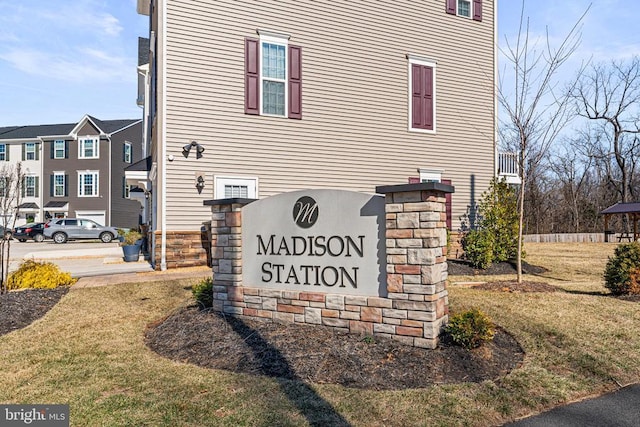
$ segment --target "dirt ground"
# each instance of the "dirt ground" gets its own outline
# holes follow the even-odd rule
[[[154,351],[168,358],[209,368],[317,383],[333,383],[355,388],[382,390],[426,387],[430,385],[463,382],[477,382],[502,376],[519,365],[525,354],[516,341],[502,330],[498,330],[493,341],[478,349],[468,351],[452,344],[445,338],[437,350],[413,348],[389,339],[350,334],[325,327],[264,322],[222,316],[210,311],[202,311],[194,306],[185,309],[150,327],[146,333],[147,343]]]
[[[0,295],[0,336],[10,332],[24,327],[41,317],[59,301],[68,291],[69,287],[60,287],[55,289],[30,289],[17,291],[13,291]]]

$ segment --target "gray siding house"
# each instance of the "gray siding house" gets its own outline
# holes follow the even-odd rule
[[[152,259],[159,269],[205,263],[208,242],[204,231],[211,215],[203,200],[236,197],[261,198],[284,192],[309,188],[331,188],[373,192],[377,185],[427,181],[449,181],[456,189],[449,203],[451,230],[459,229],[459,220],[498,173],[496,86],[496,0],[402,0],[379,2],[360,0],[334,0],[329,3],[310,0],[218,1],[178,0],[138,0],[138,13],[150,16],[148,83],[144,103],[150,136],[146,142],[151,160],[147,176],[152,196]]]
[[[22,203],[19,209],[18,225],[28,220],[41,221],[56,217],[79,217],[92,219],[101,224],[127,228],[138,226],[141,207],[140,203],[129,198],[130,187],[124,181],[124,169],[142,158],[142,120],[101,120],[86,115],[78,123],[14,127],[4,132],[0,129],[0,159],[12,163],[21,162],[22,168],[26,172]]]

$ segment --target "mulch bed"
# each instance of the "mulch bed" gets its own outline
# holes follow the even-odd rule
[[[24,327],[41,317],[57,303],[68,291],[69,287],[60,287],[53,289],[29,289],[17,291],[11,291],[4,294],[0,295],[0,336],[10,332]]]
[[[404,345],[390,339],[351,334],[326,327],[291,324],[281,324],[228,317],[194,307],[188,307],[149,327],[146,336],[148,346],[158,353],[171,359],[213,369],[317,383],[331,383],[356,388],[381,390],[419,388],[439,384],[466,382],[478,382],[503,376],[521,363],[525,355],[516,340],[498,328],[494,340],[480,348],[469,351],[455,345],[445,336],[437,350],[420,349]]]
[[[498,275],[517,274],[516,262],[503,262],[492,264],[488,269],[478,269],[473,267],[469,261],[457,259],[447,259],[448,273],[450,276],[455,275],[465,276],[480,275]],[[529,264],[523,261],[522,264],[522,268],[523,274],[530,274],[535,275],[543,273],[547,271],[545,268]]]

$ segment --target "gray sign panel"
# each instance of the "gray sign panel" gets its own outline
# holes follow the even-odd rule
[[[243,208],[242,240],[243,250],[243,285],[276,289],[368,296],[386,296],[385,233],[384,197],[380,196],[339,190],[306,190],[282,194],[253,202]]]

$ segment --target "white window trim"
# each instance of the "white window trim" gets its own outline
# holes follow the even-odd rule
[[[462,17],[469,19],[472,19],[474,14],[474,4],[473,0],[463,0],[468,2],[469,4],[469,16],[459,14],[459,4],[460,0],[456,0],[456,15]]]
[[[33,142],[28,142],[26,143],[25,144],[25,161],[35,161],[36,157],[37,143]],[[32,153],[34,158],[30,159],[29,158],[29,154]],[[30,145],[31,147],[32,145],[33,149],[34,150],[29,150]]]
[[[437,61],[430,58],[407,54],[408,63],[407,68],[408,83],[407,87],[408,93],[408,128],[409,132],[413,132],[431,134],[437,134],[437,101]],[[412,107],[412,65],[414,64],[421,65],[433,68],[433,130],[412,127],[413,108]]]
[[[84,171],[77,171],[78,181],[78,187],[77,196],[85,198],[95,197],[99,197],[99,171],[95,170],[88,170]],[[93,174],[95,177],[95,182],[93,183],[93,187],[95,191],[95,194],[89,195],[84,195],[82,190],[84,186],[84,184],[81,177],[88,174]]]
[[[258,177],[232,176],[214,176],[214,187],[215,191],[214,196],[215,199],[225,199],[225,185],[246,185],[248,188],[248,193],[247,198],[258,198],[259,190],[259,181]]]
[[[99,158],[99,136],[85,136],[78,138],[78,159],[95,159]],[[94,144],[94,156],[89,157],[84,155],[84,147],[83,142],[88,140],[92,140]]]
[[[127,183],[127,181],[125,178],[123,181],[123,194],[125,199],[130,199],[130,192],[132,187],[131,184]]]
[[[65,197],[65,192],[64,190],[67,183],[66,182],[66,175],[64,171],[52,171],[54,183],[53,181],[53,193],[52,197]],[[56,176],[62,176],[62,194],[60,195],[56,195]]]
[[[36,197],[36,178],[39,176],[35,174],[29,174],[24,176],[25,183],[24,188],[24,190],[25,198],[29,197],[30,198]],[[33,195],[28,195],[28,189],[31,187],[27,184],[30,178],[31,179],[33,180],[33,186],[30,188],[33,188]]]
[[[65,140],[55,140],[53,141],[54,147],[54,159],[64,159],[66,154],[66,144]],[[58,152],[57,143],[62,143],[62,157],[58,156]]]
[[[9,146],[10,145],[2,143],[4,144],[0,144],[0,146],[4,148],[4,151],[0,154],[2,154],[2,157],[0,159],[0,161],[6,161],[6,158],[9,147]]]
[[[124,162],[130,164],[132,163],[132,143],[128,142],[125,142],[124,145],[125,149],[124,147]],[[128,161],[127,158],[127,154],[128,156]]]
[[[444,169],[424,169],[420,168],[419,171],[420,176],[419,178],[421,183],[424,182],[441,182],[442,176]]]
[[[288,96],[289,62],[288,41],[290,36],[286,34],[280,34],[272,32],[263,31],[260,33],[259,48],[259,57],[260,65],[259,74],[260,78],[259,87],[260,94],[259,98],[260,111],[260,115],[275,117],[288,117]],[[264,97],[263,82],[265,80],[263,76],[263,43],[275,44],[284,46],[285,58],[285,62],[284,67],[285,75],[282,81],[284,84],[284,111],[283,115],[268,113],[263,112],[263,101]],[[280,79],[268,78],[267,81],[281,81]]]

